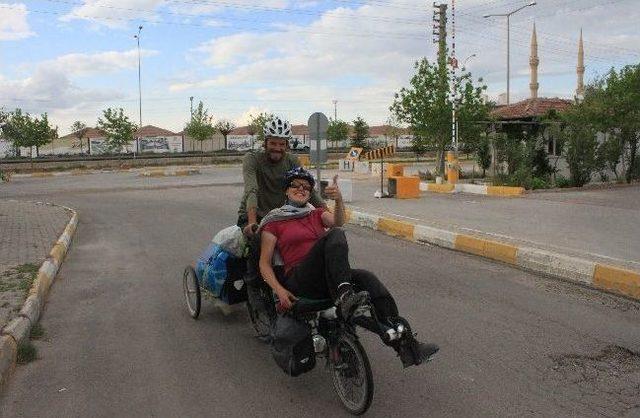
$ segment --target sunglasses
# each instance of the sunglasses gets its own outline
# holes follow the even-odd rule
[[[305,191],[310,192],[312,189],[313,188],[309,185],[302,183],[298,183],[294,182],[289,185],[289,188],[296,189],[301,189]]]

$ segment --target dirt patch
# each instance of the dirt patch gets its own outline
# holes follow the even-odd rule
[[[6,269],[0,270],[0,328],[7,324],[20,310],[31,286],[37,275],[39,267],[34,264],[29,263]]]
[[[640,353],[615,345],[609,345],[595,355],[585,355],[571,354],[552,356],[554,377],[570,388],[578,391],[578,398],[574,400],[586,406],[604,416],[623,416],[640,407]]]

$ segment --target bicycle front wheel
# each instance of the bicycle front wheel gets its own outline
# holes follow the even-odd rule
[[[366,412],[369,408],[373,399],[374,387],[373,378],[370,364],[365,351],[360,342],[353,336],[344,334],[339,338],[336,345],[333,349],[337,351],[337,358],[332,365],[332,378],[333,386],[345,409],[353,415],[360,415]]]

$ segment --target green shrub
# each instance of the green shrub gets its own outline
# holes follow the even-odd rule
[[[572,187],[572,184],[570,179],[563,177],[565,176],[557,175],[555,183],[557,188],[563,188]]]
[[[538,189],[546,189],[550,188],[550,184],[549,181],[543,178],[537,177],[533,177],[531,180],[531,189],[535,190]]]
[[[28,340],[18,343],[17,352],[17,364],[26,364],[36,359],[37,359],[37,350],[35,346]]]

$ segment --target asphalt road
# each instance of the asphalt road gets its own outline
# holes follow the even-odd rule
[[[53,287],[41,322],[46,332],[45,339],[37,342],[39,360],[18,368],[0,396],[0,410],[3,417],[68,417],[283,416],[340,416],[344,414],[331,387],[330,376],[321,368],[293,379],[281,373],[271,358],[268,348],[254,338],[242,305],[226,317],[208,301],[199,320],[191,320],[184,307],[180,275],[186,264],[192,263],[217,230],[234,223],[239,186],[214,185],[193,187],[165,184],[161,188],[118,191],[111,187],[95,190],[92,176],[82,176],[51,195],[43,193],[43,180],[20,179],[25,188],[4,189],[3,197],[39,195],[39,199],[77,208],[80,221],[73,246]],[[364,345],[371,359],[376,390],[369,416],[640,416],[640,304],[618,297],[544,278],[469,255],[405,242],[365,229],[347,227],[353,265],[373,270],[385,281],[421,338],[439,343],[442,353],[429,365],[403,370],[395,355],[372,336],[362,333]]]

